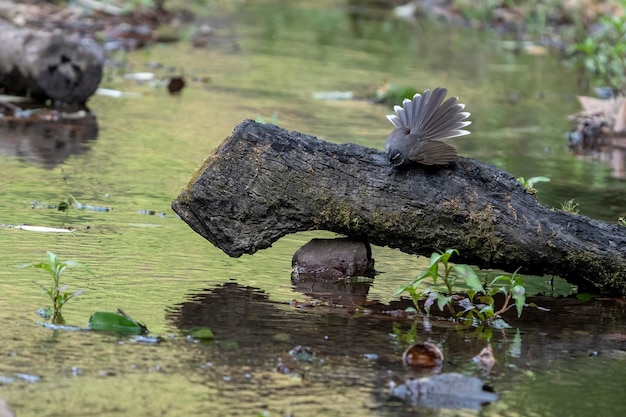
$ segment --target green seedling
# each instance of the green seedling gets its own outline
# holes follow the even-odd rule
[[[570,199],[563,203],[562,202],[561,209],[563,211],[572,214],[578,214],[579,204],[574,201],[574,199]]]
[[[66,261],[60,261],[54,252],[47,251],[48,262],[34,263],[30,263],[18,266],[20,268],[25,268],[32,267],[45,270],[50,274],[52,281],[50,286],[44,286],[34,281],[34,283],[42,288],[44,292],[50,298],[52,305],[50,312],[51,321],[56,324],[61,324],[64,322],[61,311],[65,304],[71,299],[81,294],[84,290],[82,289],[74,292],[66,291],[67,286],[61,286],[60,282],[61,276],[68,267],[78,267],[90,272],[88,268],[80,263],[68,260]]]
[[[278,113],[276,110],[274,113],[273,111],[271,118],[267,121],[263,116],[259,115],[256,116],[256,120],[254,120],[258,123],[265,124],[269,123],[271,124],[278,125]]]
[[[536,194],[536,189],[534,188],[534,184],[541,182],[548,182],[551,180],[547,177],[543,176],[535,176],[537,177],[533,177],[526,179],[523,177],[518,177],[517,179],[524,187],[527,191],[528,193],[532,194]]]
[[[453,319],[471,320],[474,324],[493,325],[508,310],[515,307],[519,318],[525,305],[525,290],[521,277],[516,273],[509,275],[500,275],[489,281],[481,282],[475,271],[467,265],[455,265],[450,262],[451,255],[459,253],[456,249],[449,249],[444,252],[436,252],[431,255],[429,268],[423,272],[409,284],[398,289],[397,294],[408,293],[417,309],[426,315],[430,315],[432,307],[435,303],[441,312],[447,309]],[[453,293],[454,287],[465,287],[467,292],[463,295]],[[500,293],[505,297],[502,302],[497,301],[495,296]]]

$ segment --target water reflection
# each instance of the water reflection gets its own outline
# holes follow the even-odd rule
[[[336,354],[342,352],[354,354],[378,351],[381,347],[380,335],[388,335],[391,330],[391,323],[387,320],[363,318],[356,320],[352,319],[347,309],[338,308],[334,309],[336,313],[328,316],[317,314],[307,308],[297,308],[285,303],[272,302],[264,291],[257,288],[241,285],[236,282],[228,282],[209,290],[190,295],[189,300],[170,309],[166,317],[175,326],[182,330],[203,327],[209,327],[218,338],[227,339],[237,342],[237,346],[256,347],[267,343],[282,347],[282,351],[288,351],[296,345],[311,345]],[[377,338],[362,338],[360,327],[366,327],[368,333],[377,330],[382,331]],[[390,341],[385,337],[383,343],[388,350]]]
[[[611,138],[597,138],[593,141],[581,142],[580,146],[576,146],[572,148],[573,153],[579,158],[585,160],[599,160],[611,167],[611,176],[616,179],[622,179],[626,178],[626,138],[622,137],[615,137]]]
[[[502,394],[504,403],[515,403],[509,392],[538,394],[532,382],[537,374],[543,382],[551,373],[569,372],[576,375],[578,366],[593,366],[594,361],[619,360],[622,365],[626,357],[626,340],[620,326],[626,315],[626,304],[618,300],[608,300],[585,302],[574,299],[542,299],[535,302],[552,310],[548,313],[526,308],[522,320],[508,319],[518,329],[483,331],[469,327],[461,328],[445,320],[432,319],[428,328],[422,320],[412,321],[378,314],[368,315],[354,314],[354,308],[297,308],[285,303],[273,302],[264,291],[232,281],[188,296],[188,300],[169,309],[167,319],[182,331],[206,326],[216,334],[215,342],[186,347],[185,357],[191,358],[197,369],[195,378],[228,378],[228,383],[235,385],[220,397],[223,404],[236,404],[238,388],[244,390],[244,395],[251,395],[251,381],[256,381],[255,394],[263,391],[266,402],[274,409],[288,404],[297,410],[308,405],[322,411],[331,392],[340,389],[347,397],[357,398],[359,405],[351,406],[344,401],[328,407],[357,411],[362,415],[398,415],[398,404],[391,402],[386,383],[390,372],[400,380],[431,375],[406,369],[402,364],[401,352],[413,340],[428,341],[442,347],[445,357],[441,372],[460,372],[465,375],[480,377]],[[494,362],[488,373],[475,362],[475,357],[489,345],[493,348]],[[542,400],[553,409],[568,395],[565,387],[557,386],[551,388],[555,398]],[[299,346],[306,346],[313,359],[301,361],[290,356],[290,351]],[[600,384],[599,375],[594,374],[593,379],[572,381],[575,389],[582,389],[587,384]],[[484,415],[501,415],[501,407],[498,402],[483,411]],[[288,381],[290,393],[284,397],[280,388]],[[368,403],[370,412],[361,406]]]
[[[330,305],[355,306],[362,305],[366,302],[368,293],[373,281],[372,279],[362,278],[350,278],[339,280],[333,280],[321,279],[303,275],[292,274],[292,285],[295,290],[313,298],[321,300]]]
[[[98,137],[98,125],[96,116],[89,114],[75,118],[58,117],[53,119],[33,118],[0,118],[0,154],[24,159],[51,169],[65,162],[70,156],[85,153],[89,149],[88,142],[94,140]]]

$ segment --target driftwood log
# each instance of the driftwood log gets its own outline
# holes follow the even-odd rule
[[[55,34],[16,27],[0,19],[0,80],[0,91],[10,94],[25,95],[44,101],[49,99],[66,103],[82,105],[96,90],[101,80],[103,65],[96,44],[85,45],[65,39],[61,34]]]
[[[390,169],[385,154],[377,150],[351,144],[338,145],[296,132],[290,132],[272,125],[261,125],[247,119],[208,157],[171,206],[191,228],[229,255],[236,257],[268,247],[282,236],[299,231],[321,229],[343,234],[378,245],[398,248],[403,252],[428,256],[435,250],[458,249],[460,254],[455,261],[512,272],[520,268],[523,273],[539,275],[557,275],[578,286],[579,290],[626,295],[626,227],[602,222],[583,216],[552,210],[540,204],[513,176],[490,165],[470,158],[460,158],[448,167],[436,169],[416,166],[400,171]]]

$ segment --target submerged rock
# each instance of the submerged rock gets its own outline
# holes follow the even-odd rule
[[[390,381],[391,395],[415,406],[419,405],[434,408],[441,408],[458,409],[462,408],[477,409],[498,399],[497,395],[478,378],[465,376],[458,373],[446,373],[417,379],[409,378],[402,385]]]

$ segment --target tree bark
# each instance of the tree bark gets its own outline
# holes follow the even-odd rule
[[[461,253],[454,261],[485,267],[538,275],[549,274],[561,276],[581,290],[626,295],[626,227],[602,222],[583,216],[552,210],[540,204],[513,176],[490,165],[470,158],[461,158],[443,169],[414,166],[401,170],[391,170],[384,152],[351,144],[333,144],[296,132],[289,132],[272,125],[261,125],[247,119],[208,157],[171,206],[191,228],[229,255],[236,257],[268,247],[282,236],[299,231],[322,229],[365,240],[373,244],[395,248],[407,253],[428,256],[434,251],[455,248]]]
[[[11,94],[28,95],[43,101],[50,99],[70,104],[83,105],[97,88],[102,77],[102,63],[99,53],[99,48],[96,44],[85,45],[65,39],[62,35],[19,28],[0,20],[0,81],[0,88]]]

